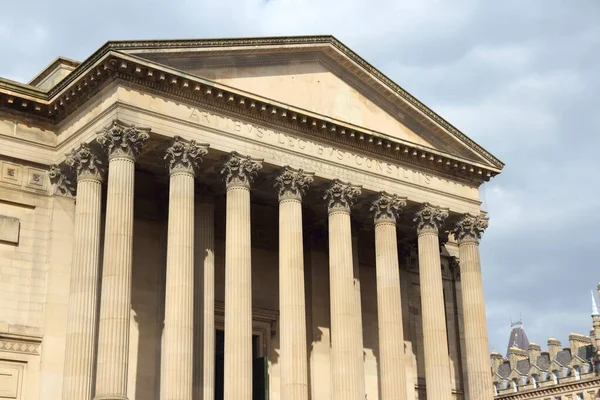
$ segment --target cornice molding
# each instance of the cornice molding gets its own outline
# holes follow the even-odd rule
[[[47,113],[46,118],[56,123],[66,117],[70,111],[84,102],[108,81],[119,79],[131,80],[149,85],[162,92],[186,98],[192,103],[208,103],[223,108],[235,108],[238,112],[243,111],[261,114],[262,119],[311,131],[313,136],[316,132],[338,141],[342,139],[349,143],[352,148],[363,148],[378,154],[384,154],[405,164],[414,165],[421,169],[427,169],[478,184],[488,180],[499,173],[499,168],[484,165],[475,161],[444,153],[434,149],[418,145],[377,132],[362,128],[238,90],[164,66],[147,61],[134,56],[112,52],[99,61],[83,76],[50,101],[36,101],[18,100],[14,95],[1,93],[2,86],[0,81],[0,108],[10,105],[12,109],[19,109],[19,103],[23,110],[40,114]]]
[[[488,161],[497,168],[502,169],[504,164],[490,153],[420,101],[332,35],[318,35],[314,36],[295,36],[240,38],[168,40],[120,41],[109,41],[82,64],[83,68],[88,63],[98,59],[106,52],[111,50],[122,51],[129,51],[140,50],[149,51],[154,49],[167,50],[188,50],[193,48],[238,47],[245,47],[266,48],[273,47],[282,48],[319,45],[330,46],[340,52],[342,56],[348,59],[381,83],[398,96],[409,103],[433,122],[446,130],[460,140],[477,151]]]
[[[555,385],[523,390],[522,392],[517,392],[501,393],[496,396],[495,399],[502,400],[515,400],[538,399],[548,396],[568,394],[575,391],[594,389],[600,390],[600,377],[596,376],[591,378],[562,383]]]

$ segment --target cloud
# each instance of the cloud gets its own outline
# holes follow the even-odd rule
[[[503,352],[509,334],[508,316],[522,313],[530,340],[543,344],[550,335],[566,341],[570,331],[589,332],[589,291],[598,280],[595,229],[600,221],[600,162],[597,154],[600,143],[600,81],[597,76],[600,69],[600,2],[582,0],[575,8],[568,2],[547,0],[487,2],[453,1],[385,1],[257,0],[220,2],[210,1],[127,1],[107,0],[97,3],[66,1],[10,2],[2,6],[5,17],[0,28],[0,76],[23,81],[29,80],[58,55],[83,60],[107,40],[309,34],[333,34],[366,59],[507,163],[503,174],[481,190],[492,220],[481,244],[490,342]]]

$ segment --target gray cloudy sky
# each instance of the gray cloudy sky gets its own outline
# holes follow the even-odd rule
[[[193,38],[268,35],[329,34],[334,35],[507,164],[503,174],[486,185],[482,192],[492,222],[482,241],[482,252],[490,345],[503,353],[507,347],[510,317],[522,314],[529,339],[544,346],[549,335],[566,342],[570,332],[588,333],[590,328],[590,292],[600,279],[598,257],[599,187],[600,111],[600,2],[596,1],[424,1],[300,0],[240,1],[156,0],[50,1],[2,1],[0,25],[0,76],[26,83],[59,54],[82,61],[108,40],[129,39]]]

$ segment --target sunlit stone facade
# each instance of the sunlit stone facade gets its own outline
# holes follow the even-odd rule
[[[36,400],[83,399],[328,400],[493,399],[478,244],[488,222],[479,198],[479,186],[500,172],[503,164],[335,39],[320,37],[132,42],[109,42],[82,63],[59,58],[29,84],[0,80],[0,399]]]

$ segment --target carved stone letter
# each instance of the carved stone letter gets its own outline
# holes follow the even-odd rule
[[[132,125],[127,125],[117,120],[112,122],[110,126],[98,133],[97,142],[104,147],[110,159],[114,157],[126,157],[134,159],[140,152],[143,146],[149,138],[149,129],[142,128],[138,128]]]
[[[474,216],[466,213],[456,224],[452,231],[454,236],[458,242],[474,241],[478,242],[483,232],[488,226],[489,219],[482,216]]]
[[[428,203],[424,203],[418,212],[417,211],[413,220],[415,223],[418,233],[425,231],[433,231],[437,233],[442,226],[449,214],[447,209],[432,205]]]
[[[224,175],[227,187],[240,186],[249,187],[254,178],[262,167],[262,160],[255,160],[248,156],[243,156],[236,152],[232,152],[226,159],[221,168],[221,174]]]
[[[381,191],[380,194],[376,200],[371,205],[369,210],[373,212],[375,224],[382,222],[390,222],[395,223],[398,215],[406,205],[406,198],[401,198],[395,194],[391,195]]]
[[[274,187],[278,189],[279,200],[288,199],[294,199],[301,200],[301,199],[308,187],[314,180],[312,173],[305,173],[302,169],[296,170],[286,166],[280,175],[276,176]]]
[[[185,141],[179,136],[175,136],[172,144],[166,151],[164,159],[168,161],[169,170],[171,174],[180,171],[195,174],[197,168],[202,159],[208,152],[209,145],[205,144],[198,144],[193,140],[189,142]]]
[[[361,186],[355,186],[349,183],[344,183],[337,179],[335,179],[329,188],[325,192],[323,199],[327,200],[328,212],[337,211],[345,211],[349,212],[351,207],[353,206],[357,198],[361,192]]]

